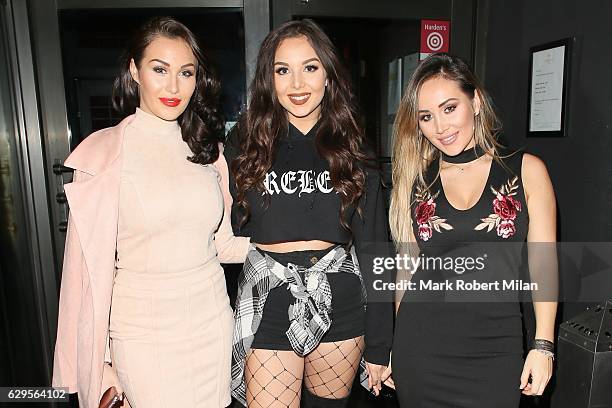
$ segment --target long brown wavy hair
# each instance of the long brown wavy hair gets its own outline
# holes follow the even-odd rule
[[[331,182],[341,199],[340,223],[350,230],[345,214],[349,207],[356,204],[363,194],[365,181],[364,165],[370,164],[364,150],[364,131],[356,119],[357,115],[356,107],[348,78],[348,73],[340,60],[332,42],[319,26],[311,20],[305,19],[285,23],[267,35],[262,44],[258,54],[256,70],[250,89],[250,100],[248,108],[239,121],[237,131],[239,139],[239,155],[230,165],[236,181],[236,203],[242,214],[240,222],[245,223],[249,216],[249,207],[246,198],[247,191],[254,188],[260,191],[265,191],[263,183],[267,172],[273,164],[278,140],[287,134],[289,125],[288,114],[279,102],[274,85],[274,60],[276,51],[283,40],[290,38],[305,37],[315,51],[327,75],[327,85],[322,102],[320,124],[315,137],[315,144],[318,152],[329,164]]]
[[[159,37],[184,40],[193,53],[197,61],[196,74],[196,86],[188,105],[177,121],[181,128],[182,137],[193,152],[193,156],[188,158],[192,163],[207,164],[214,162],[219,157],[219,149],[218,144],[224,136],[224,121],[218,109],[219,97],[221,86],[217,76],[206,53],[201,49],[195,36],[185,25],[170,17],[156,17],[149,20],[131,37],[126,49],[120,58],[120,71],[114,82],[112,97],[114,109],[126,115],[134,113],[140,102],[138,85],[131,75],[129,69],[131,58],[139,68],[145,51],[152,41]]]

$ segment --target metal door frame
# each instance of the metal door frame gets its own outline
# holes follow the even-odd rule
[[[1,0],[0,5],[6,7],[12,20],[9,25],[11,33],[12,68],[15,78],[13,86],[18,97],[18,120],[23,166],[23,186],[31,240],[38,307],[38,319],[41,326],[41,339],[47,371],[51,375],[54,345],[56,334],[58,306],[58,295],[65,235],[58,227],[67,215],[56,201],[56,195],[63,192],[63,176],[54,174],[52,168],[55,163],[62,163],[70,152],[70,134],[68,125],[58,15],[59,10],[73,9],[128,8],[178,8],[183,7],[206,8],[242,8],[244,17],[246,80],[248,86],[254,73],[256,57],[259,45],[269,30],[269,0],[29,0]]]
[[[7,38],[13,92],[15,99],[16,131],[19,147],[19,168],[26,227],[31,255],[32,276],[37,313],[36,319],[41,331],[40,338],[45,370],[50,374],[52,365],[52,344],[54,340],[57,323],[57,284],[55,272],[51,227],[51,221],[48,202],[44,160],[45,149],[42,142],[41,128],[38,113],[38,100],[31,45],[27,4],[17,0],[11,0],[3,4],[6,10]]]
[[[440,0],[418,1],[394,0],[378,0],[375,5],[369,0],[282,0],[272,1],[272,11],[273,27],[277,27],[281,24],[298,16],[357,18],[375,18],[410,20],[431,19],[447,19],[451,21],[451,52],[473,62],[474,58],[474,35],[477,0]]]

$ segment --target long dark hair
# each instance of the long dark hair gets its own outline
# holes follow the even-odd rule
[[[140,67],[145,50],[150,43],[158,37],[184,40],[192,51],[197,61],[195,90],[185,110],[178,119],[183,139],[193,152],[193,156],[188,158],[191,162],[202,164],[208,164],[217,160],[219,153],[218,141],[222,140],[224,128],[224,121],[218,110],[220,83],[205,52],[199,47],[196,37],[185,25],[170,17],[156,17],[146,22],[131,38],[126,49],[120,58],[120,71],[114,82],[112,99],[114,109],[126,115],[134,113],[140,102],[138,85],[132,77],[129,70],[130,62],[133,59],[137,67]]]
[[[315,144],[318,152],[329,164],[331,182],[341,199],[340,223],[346,228],[351,230],[345,218],[346,210],[360,199],[364,191],[365,175],[363,164],[368,160],[363,149],[364,137],[362,128],[356,120],[357,113],[348,79],[348,75],[331,41],[319,26],[310,19],[286,22],[266,36],[258,53],[255,75],[250,88],[250,100],[248,108],[239,121],[237,130],[240,140],[238,146],[240,153],[230,166],[236,181],[236,204],[243,214],[241,222],[245,222],[250,214],[245,192],[253,188],[264,192],[263,181],[273,162],[278,139],[286,134],[289,124],[287,113],[278,100],[274,84],[274,59],[276,51],[282,41],[289,38],[305,37],[316,52],[327,75],[327,85],[321,107],[322,114],[319,128],[315,137]]]

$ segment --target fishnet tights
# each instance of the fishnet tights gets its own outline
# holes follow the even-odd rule
[[[305,366],[305,376],[304,381],[306,389],[313,394],[320,397],[333,399],[344,398],[349,395],[353,381],[358,370],[360,361],[364,348],[364,341],[363,336],[339,342],[326,343],[322,343],[311,353],[306,356],[304,360]]]
[[[337,399],[347,397],[350,392],[353,381],[359,367],[360,360],[364,347],[363,336],[355,338],[336,342],[322,343],[312,352],[304,358],[297,355],[292,351],[269,350],[263,349],[252,349],[247,357],[245,368],[245,372],[247,407],[252,408],[298,408],[300,404],[302,381],[310,393],[323,398]]]
[[[300,405],[301,390],[304,368],[304,359],[291,351],[286,351],[259,349],[252,349],[246,360],[245,372],[247,408],[275,408],[279,407],[296,408]]]

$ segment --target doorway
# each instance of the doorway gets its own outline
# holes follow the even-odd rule
[[[0,3],[0,63],[8,68],[0,73],[0,86],[5,96],[0,103],[0,193],[5,199],[0,207],[0,221],[2,225],[0,274],[0,385],[46,385],[50,384],[57,319],[58,297],[68,210],[62,186],[71,179],[71,172],[62,165],[64,158],[92,131],[115,124],[120,119],[109,107],[110,84],[116,72],[117,58],[131,30],[149,17],[171,15],[184,23],[194,31],[214,60],[224,82],[223,102],[228,121],[233,121],[245,102],[246,87],[252,75],[254,58],[261,40],[269,30],[269,0],[90,0],[40,0],[36,1],[6,0]]]
[[[396,112],[404,89],[417,63],[420,49],[420,23],[422,19],[445,20],[450,21],[451,30],[449,51],[473,62],[473,29],[476,6],[476,0],[435,0],[427,2],[409,2],[401,0],[378,0],[375,6],[369,0],[336,0],[332,2],[316,0],[272,1],[272,23],[275,28],[286,21],[302,18],[310,18],[322,26],[338,50],[351,75],[353,88],[360,110],[361,120],[365,128],[368,141],[378,155],[385,185],[384,191],[388,209],[391,187],[392,130]]]

